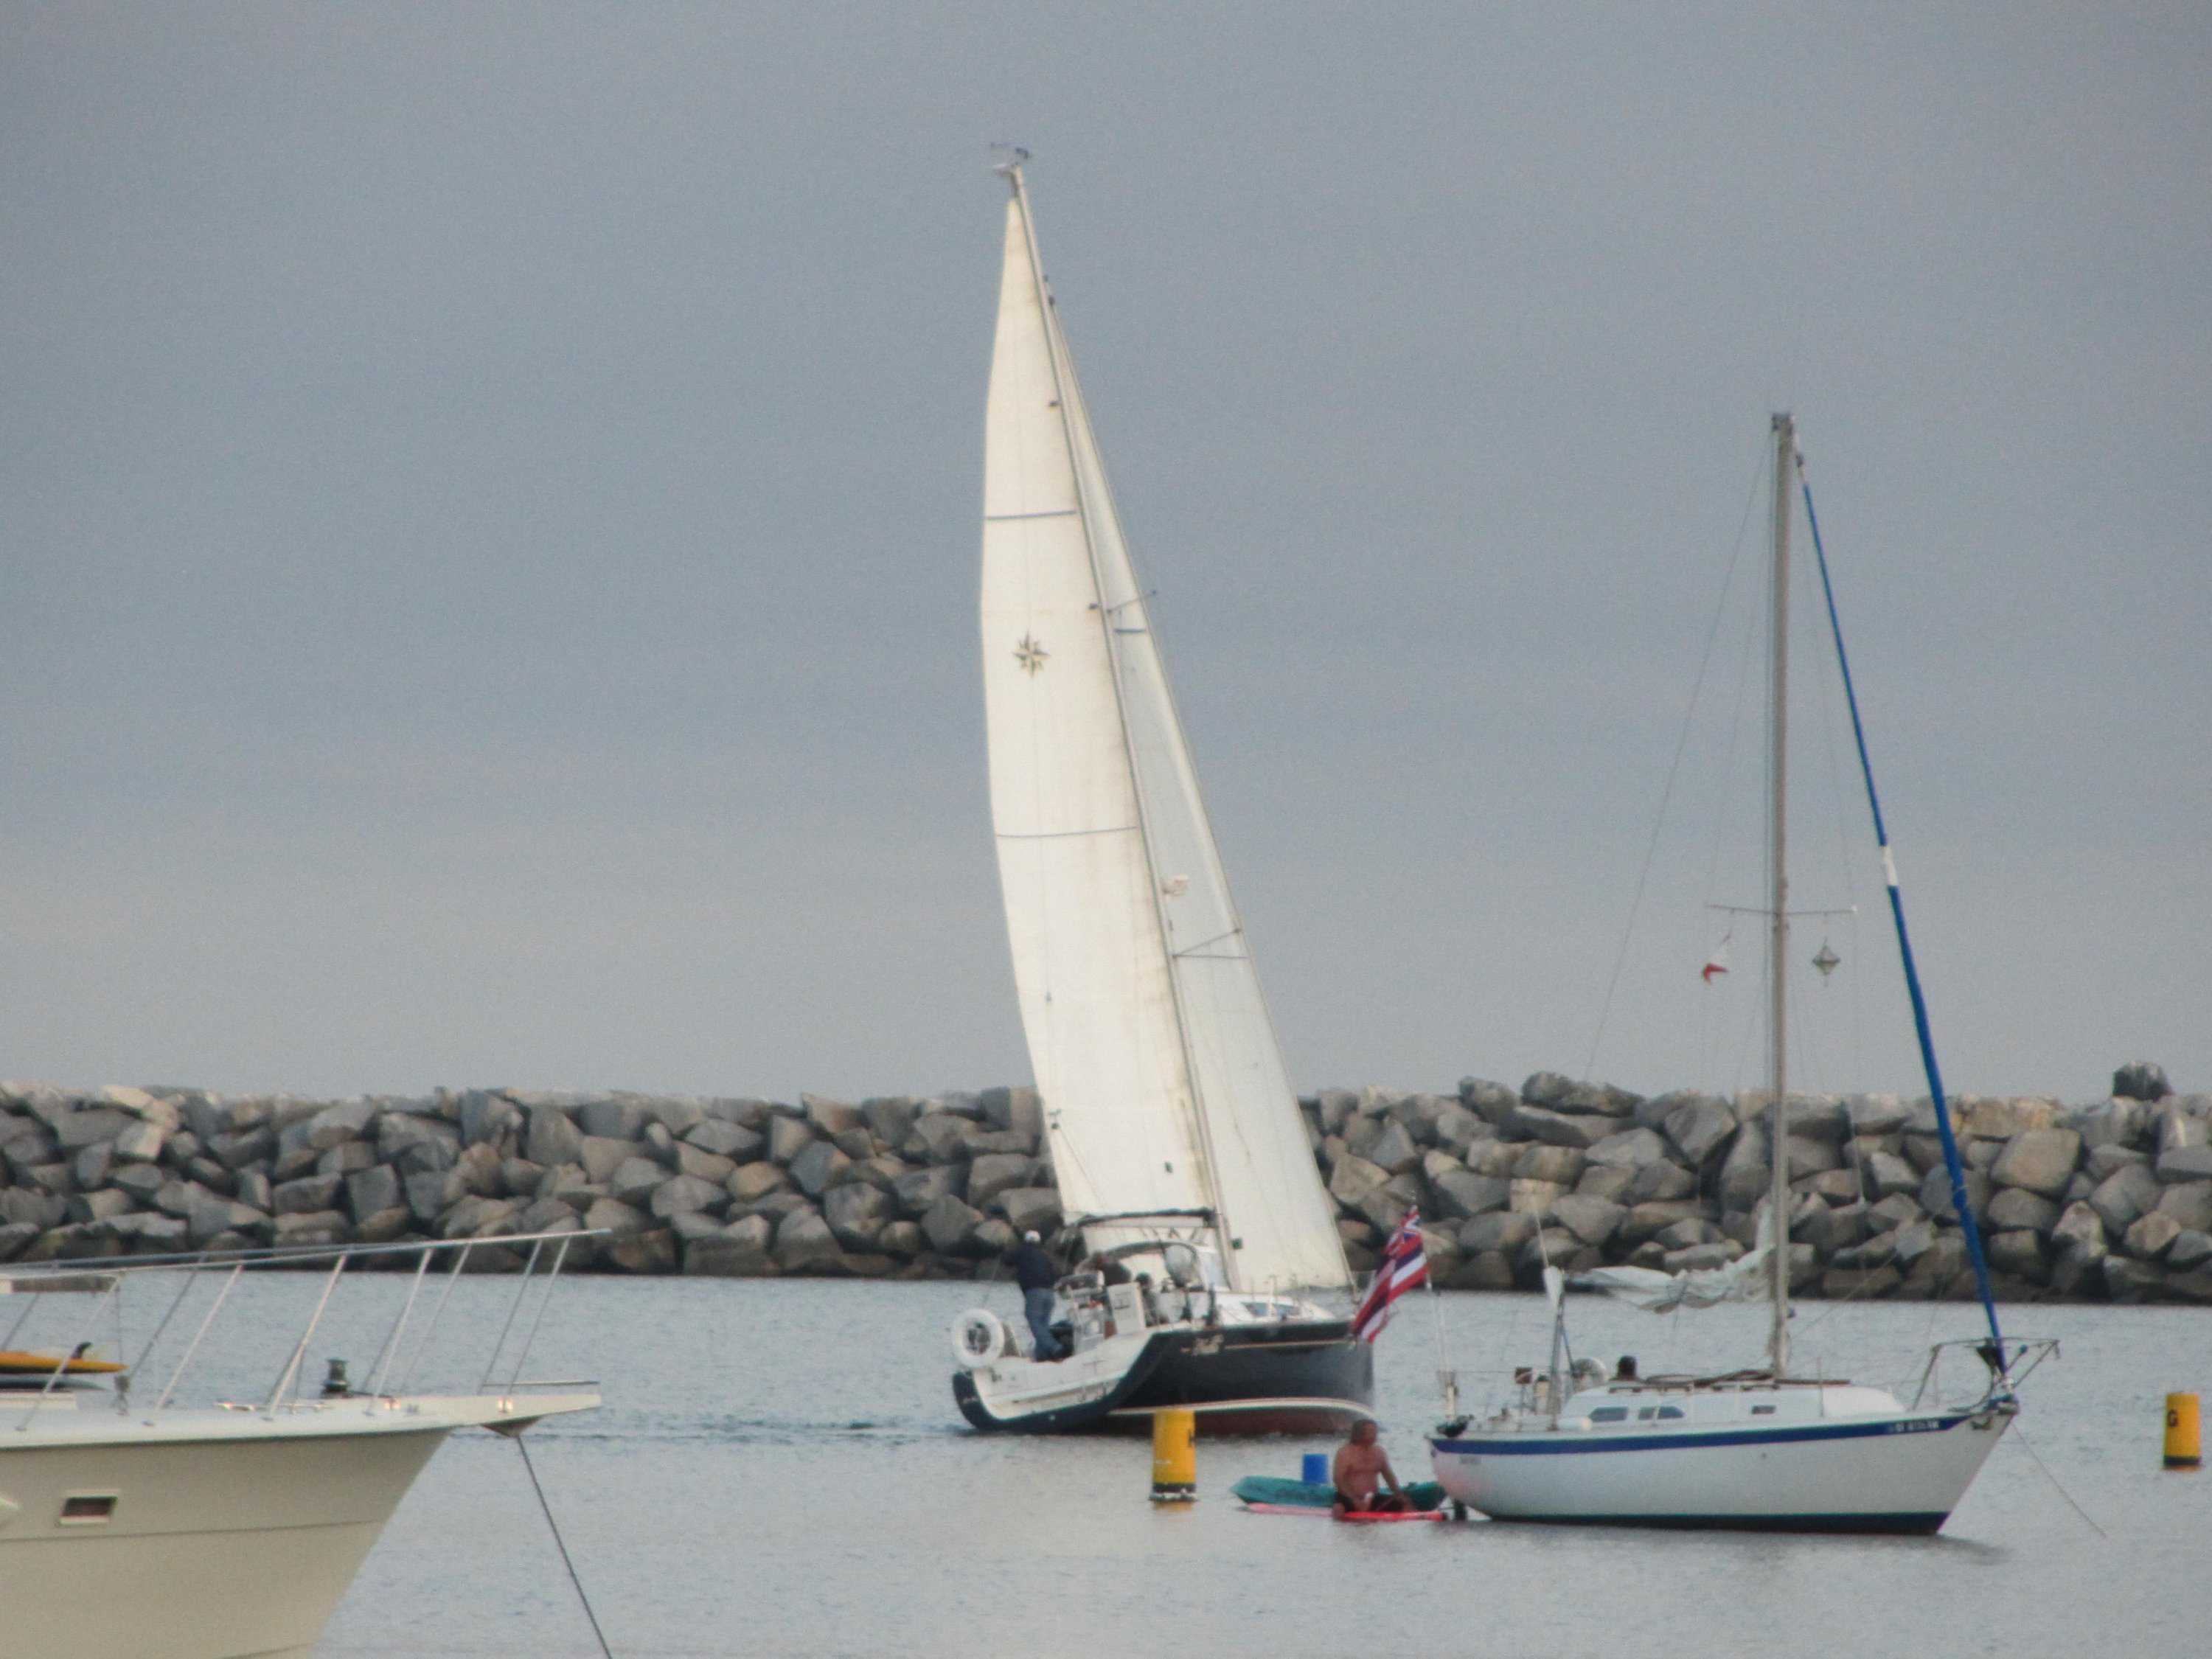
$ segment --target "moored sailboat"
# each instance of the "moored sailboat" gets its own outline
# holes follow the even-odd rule
[[[1086,1267],[1061,1281],[1072,1352],[1058,1360],[1027,1355],[988,1314],[967,1315],[955,1328],[955,1398],[975,1427],[1042,1431],[1111,1425],[1167,1404],[1194,1406],[1207,1432],[1328,1428],[1368,1414],[1372,1358],[1340,1314],[1312,1297],[1350,1291],[1350,1275],[1224,870],[1038,252],[1019,158],[1004,170],[1011,191],[988,410],[981,613],[994,827],[1021,1014],[1067,1224],[1079,1234]]]
[[[1943,1091],[1823,555],[1820,573],[1951,1188],[1988,1323],[1988,1339],[1938,1346],[1911,1407],[1886,1390],[1794,1371],[1791,1365],[1787,987],[1790,921],[1787,848],[1790,573],[1794,477],[1802,477],[1792,417],[1773,417],[1772,571],[1771,581],[1767,1013],[1770,1188],[1758,1249],[1723,1271],[1680,1276],[1624,1267],[1586,1274],[1585,1283],[1656,1309],[1765,1294],[1771,1313],[1765,1365],[1718,1373],[1614,1377],[1567,1365],[1562,1275],[1544,1270],[1554,1315],[1551,1364],[1520,1373],[1518,1398],[1479,1424],[1460,1417],[1443,1424],[1431,1441],[1434,1473],[1452,1498],[1496,1519],[1635,1525],[1929,1534],[1941,1528],[2019,1409],[2016,1383],[2054,1345],[2003,1337]],[[1944,1347],[1971,1346],[1987,1369],[1973,1395],[1952,1405],[1924,1401]],[[1819,529],[1803,491],[1817,555]]]

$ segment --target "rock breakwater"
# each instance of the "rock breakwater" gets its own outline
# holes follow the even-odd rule
[[[472,1243],[471,1269],[514,1270],[521,1256],[501,1238],[544,1231],[599,1233],[573,1246],[571,1267],[637,1273],[945,1278],[984,1274],[1023,1230],[1056,1235],[1063,1221],[1034,1091],[1024,1087],[847,1103],[482,1090],[331,1101],[117,1086],[90,1091],[0,1083],[0,1262],[432,1238]],[[1681,1091],[1652,1097],[1540,1072],[1516,1089],[1470,1077],[1452,1094],[1328,1089],[1300,1103],[1352,1265],[1371,1268],[1386,1234],[1418,1205],[1435,1278],[1446,1289],[1532,1287],[1546,1255],[1571,1272],[1623,1261],[1669,1270],[1722,1265],[1750,1248],[1767,1206],[1765,1099]],[[2172,1096],[2152,1068],[2124,1068],[2115,1085],[2143,1091],[2070,1107],[2046,1098],[1962,1097],[1954,1103],[1969,1188],[2002,1296],[2212,1303],[2212,1096]],[[1803,1296],[1956,1298],[1973,1291],[1929,1103],[1863,1095],[1791,1097],[1788,1117],[1793,1283]]]

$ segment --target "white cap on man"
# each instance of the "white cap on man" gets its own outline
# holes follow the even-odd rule
[[[1024,1242],[1029,1243],[1037,1243],[1041,1242],[1041,1236],[1036,1230],[1030,1230],[1024,1234]]]

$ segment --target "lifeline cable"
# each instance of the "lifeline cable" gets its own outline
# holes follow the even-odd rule
[[[613,1659],[611,1650],[587,1597],[532,1463],[523,1436],[519,1432],[514,1437],[567,1573],[605,1659]]]

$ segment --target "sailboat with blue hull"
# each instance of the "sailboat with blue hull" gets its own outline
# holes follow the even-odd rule
[[[1759,1248],[1729,1268],[1687,1278],[1632,1267],[1601,1269],[1579,1281],[1656,1309],[1764,1293],[1772,1313],[1765,1365],[1721,1373],[1613,1378],[1565,1364],[1565,1279],[1555,1267],[1544,1272],[1554,1315],[1551,1364],[1520,1372],[1517,1398],[1481,1422],[1450,1414],[1430,1442],[1435,1476],[1452,1498],[1495,1519],[1567,1523],[1930,1534],[1942,1527],[2019,1410],[2016,1383],[2056,1346],[2003,1337],[1947,1105],[1828,574],[1790,415],[1773,417],[1768,951],[1769,1133],[1772,1176]],[[1793,1373],[1790,1349],[1790,1248],[1774,1222],[1791,1213],[1787,1163],[1786,972],[1789,935],[1787,843],[1789,581],[1794,477],[1803,498],[1849,707],[1951,1188],[1987,1322],[1987,1338],[1937,1345],[1911,1406],[1886,1389]],[[1950,1407],[1927,1401],[1946,1350],[1970,1349],[1984,1367],[1971,1396]]]

